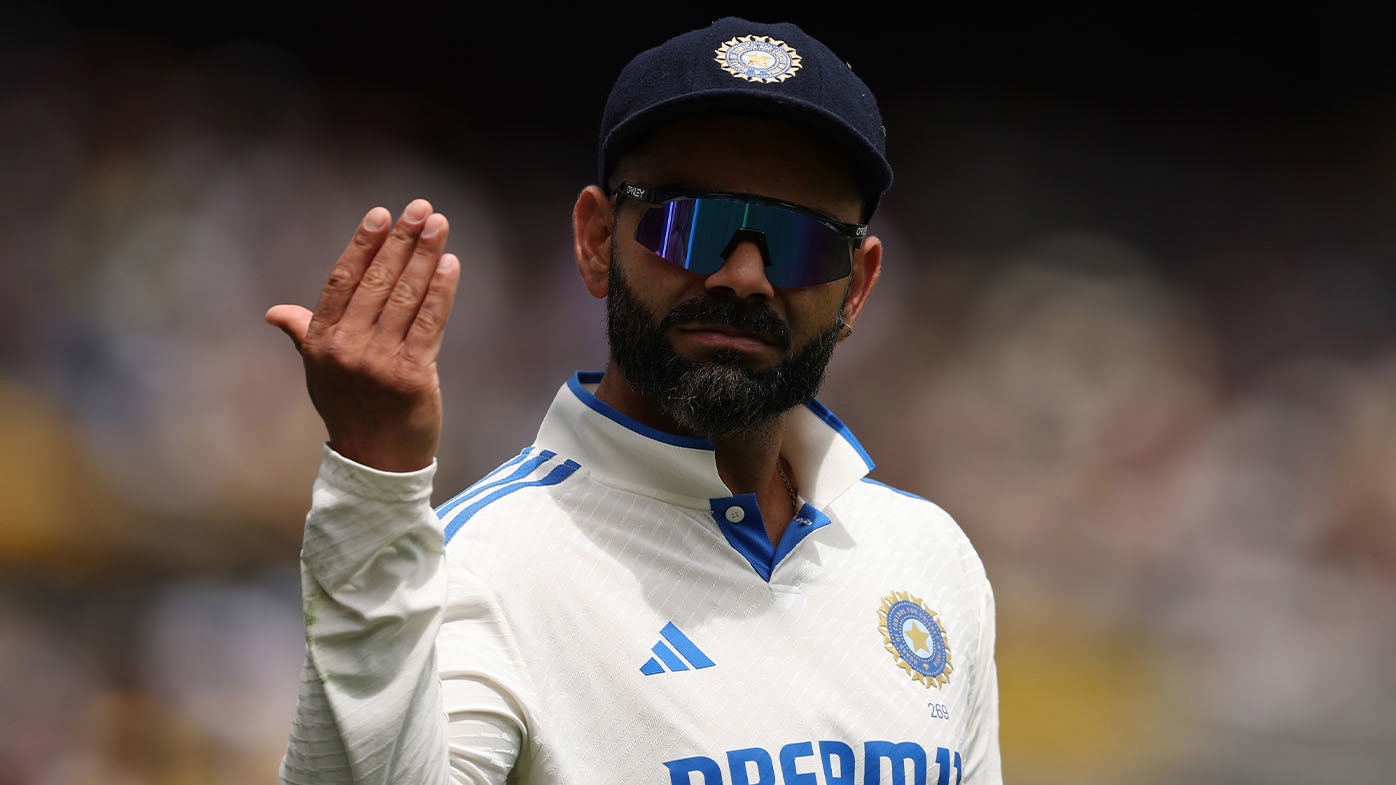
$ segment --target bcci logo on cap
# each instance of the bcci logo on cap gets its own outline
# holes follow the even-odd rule
[[[794,48],[781,41],[764,36],[733,37],[716,50],[716,62],[726,71],[736,77],[752,82],[775,83],[792,77],[801,68],[801,58]]]
[[[883,598],[878,612],[879,628],[886,648],[893,656],[897,664],[913,678],[928,687],[946,685],[953,670],[947,636],[939,621],[937,613],[928,609],[922,601],[907,592],[895,592]]]

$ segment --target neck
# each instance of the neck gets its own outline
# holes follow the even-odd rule
[[[781,477],[780,454],[788,412],[739,432],[712,439],[718,475],[733,494],[754,493],[771,543],[778,543],[798,511],[785,480]],[[647,426],[670,433],[703,436],[681,427],[662,411],[650,397],[630,386],[612,362],[607,368],[595,393],[598,399]],[[784,472],[793,484],[794,479],[786,463]]]
[[[739,433],[713,440],[719,476],[733,493],[752,493],[756,496],[768,536],[773,544],[778,543],[798,511],[791,490],[782,475],[789,476],[788,463],[782,468],[781,445],[788,413],[776,418]]]

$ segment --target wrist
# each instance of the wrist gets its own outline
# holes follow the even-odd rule
[[[432,466],[435,461],[435,444],[428,447],[404,448],[399,445],[387,446],[382,443],[358,443],[348,440],[331,438],[327,443],[329,448],[342,458],[365,467],[382,472],[399,474],[417,472]]]

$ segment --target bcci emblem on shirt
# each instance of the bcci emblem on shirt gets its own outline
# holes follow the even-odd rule
[[[910,675],[913,680],[921,682],[928,688],[933,685],[938,688],[949,682],[949,674],[953,671],[947,635],[940,623],[937,613],[927,608],[922,600],[906,592],[894,592],[884,597],[878,611],[879,627],[886,648],[893,656],[897,664]]]

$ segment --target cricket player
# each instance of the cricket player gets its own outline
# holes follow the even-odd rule
[[[571,217],[580,284],[606,304],[610,354],[602,372],[579,372],[561,386],[532,444],[433,511],[429,503],[444,404],[435,369],[462,262],[447,249],[448,220],[419,198],[394,219],[382,206],[368,211],[332,271],[314,310],[278,304],[266,319],[290,335],[303,357],[310,396],[329,431],[301,551],[307,652],[296,719],[280,774],[285,783],[650,783],[674,785],[990,785],[1000,782],[993,596],[980,560],[957,524],[933,503],[870,479],[873,462],[841,420],[814,399],[834,346],[849,338],[880,277],[884,249],[867,224],[892,179],[876,99],[848,65],[797,27],[726,18],[640,53],[617,78],[602,115],[597,182],[580,192]]]

